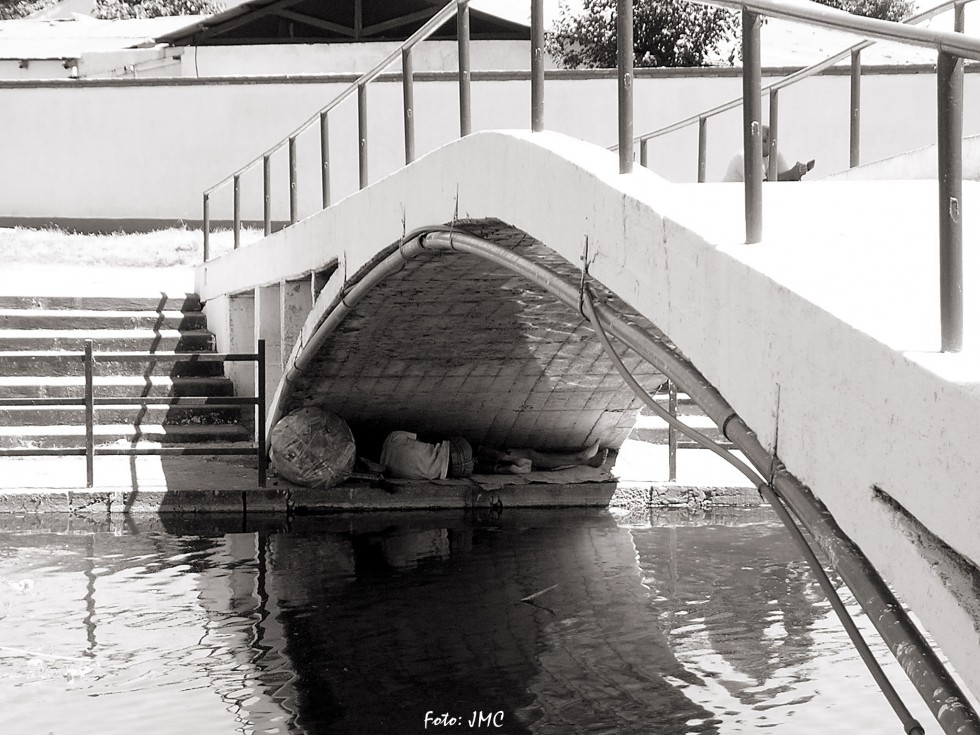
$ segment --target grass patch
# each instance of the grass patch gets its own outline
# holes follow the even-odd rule
[[[196,265],[202,262],[203,239],[201,231],[182,228],[173,228],[144,233],[85,234],[69,232],[56,228],[32,229],[31,228],[0,228],[0,261],[6,264],[79,265],[159,268],[177,266]],[[209,243],[212,258],[233,249],[233,238],[230,229],[211,232]],[[262,238],[262,232],[258,230],[243,230],[240,241],[243,245]]]

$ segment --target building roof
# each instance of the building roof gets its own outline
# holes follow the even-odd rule
[[[405,40],[445,5],[444,0],[247,0],[203,20],[197,19],[158,37],[159,42],[174,45],[349,42]],[[471,37],[475,39],[529,39],[529,26],[474,8],[470,12]],[[455,38],[455,23],[450,22],[437,31],[433,38]]]

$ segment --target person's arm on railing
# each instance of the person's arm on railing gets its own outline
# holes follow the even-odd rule
[[[783,170],[779,171],[777,181],[800,181],[804,175],[812,169],[816,161],[811,159],[808,163],[797,162],[792,167],[787,167]],[[784,168],[784,162],[780,155],[780,169]]]

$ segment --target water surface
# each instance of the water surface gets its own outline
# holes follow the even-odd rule
[[[602,511],[508,511],[498,514],[441,513],[195,520],[0,517],[0,699],[4,704],[0,731],[11,734],[338,733],[706,733],[897,733],[902,729],[857,656],[788,535],[767,510],[640,512],[624,518]],[[894,682],[929,732],[939,729],[873,631],[868,636]]]

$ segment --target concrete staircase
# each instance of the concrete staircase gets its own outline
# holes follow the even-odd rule
[[[214,352],[214,341],[196,295],[180,293],[175,295],[135,296],[0,296],[0,398],[84,398],[84,366],[81,360],[42,359],[28,355],[37,352],[55,359],[60,353],[84,351],[85,340],[91,339],[96,359],[93,384],[95,397],[146,397],[151,405],[109,405],[96,407],[95,441],[97,445],[147,446],[252,441],[250,409],[152,404],[152,398],[180,396],[232,396],[234,386],[224,375],[221,361],[193,361],[193,353]],[[0,454],[6,449],[32,447],[52,450],[85,446],[84,406],[31,406],[0,406]],[[148,352],[188,352],[188,359],[158,362],[132,362],[98,358],[100,352]]]

